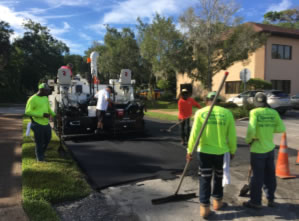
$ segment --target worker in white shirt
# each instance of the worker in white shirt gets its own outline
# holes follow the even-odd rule
[[[97,102],[96,111],[96,115],[98,119],[97,130],[96,132],[98,132],[103,129],[103,122],[108,106],[109,103],[112,103],[112,98],[111,100],[110,96],[113,91],[113,89],[111,86],[107,86],[106,88],[101,90],[96,93],[94,97],[98,99]]]

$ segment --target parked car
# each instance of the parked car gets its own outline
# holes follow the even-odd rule
[[[253,104],[253,99],[256,93],[258,92],[262,92],[262,90],[253,90],[249,91],[246,91],[236,96],[230,98],[226,101],[229,102],[234,103],[239,106],[243,106],[245,102],[247,102],[251,104]]]
[[[291,102],[292,107],[295,109],[299,109],[299,94],[295,94],[297,95],[293,95],[290,100]]]
[[[237,96],[228,99],[227,102],[231,102],[236,104],[239,106],[243,106],[246,102],[250,104],[253,104],[253,99],[256,93],[258,92],[262,92],[266,94],[267,98],[267,102],[271,108],[277,110],[280,114],[284,114],[286,111],[291,109],[292,108],[290,99],[288,94],[284,93],[283,91],[277,90],[255,90],[251,91],[247,91],[242,93]]]
[[[267,102],[271,108],[276,109],[280,114],[284,114],[287,110],[293,109],[292,108],[289,95],[286,93],[282,91],[278,90],[267,90],[263,92],[267,95]]]

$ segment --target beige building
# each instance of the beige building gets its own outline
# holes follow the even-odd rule
[[[271,82],[274,89],[282,90],[290,95],[299,94],[299,30],[291,29],[270,25],[251,23],[257,32],[265,32],[270,34],[265,45],[253,53],[248,60],[241,62],[237,62],[228,68],[229,75],[221,92],[221,95],[227,98],[240,93],[240,86],[241,82],[240,77],[240,72],[245,68],[249,69],[252,78],[259,78]],[[194,82],[185,74],[177,74],[177,94],[179,94],[180,90],[185,87],[192,89],[193,96],[202,96],[204,92],[199,82]],[[217,90],[222,79],[224,72],[223,71],[216,74],[213,78],[213,84],[212,88],[214,92]]]

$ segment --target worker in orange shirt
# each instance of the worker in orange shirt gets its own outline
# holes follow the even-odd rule
[[[181,143],[182,145],[186,145],[186,141],[188,141],[190,132],[190,118],[192,114],[192,107],[194,106],[198,108],[201,108],[200,104],[196,102],[193,98],[191,98],[189,93],[187,89],[182,89],[182,90],[180,98],[178,102],[179,115],[178,117],[180,122],[181,130]]]

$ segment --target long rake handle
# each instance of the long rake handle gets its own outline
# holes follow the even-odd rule
[[[167,129],[167,130],[171,130],[175,127],[182,123],[183,122],[178,122],[176,123]]]
[[[178,122],[170,127],[170,128],[167,129],[167,131],[170,131],[175,127],[181,124],[187,120],[188,119],[190,118],[187,118],[183,120]]]
[[[191,155],[192,156],[195,150],[198,145],[203,132],[210,116],[214,106],[221,91],[224,85],[226,79],[229,73],[227,72],[225,72],[224,76],[220,85],[215,96],[211,105],[208,113],[202,126],[198,136],[192,152]],[[189,167],[190,163],[191,160],[187,160],[185,167],[181,176],[179,184],[175,192],[175,195],[177,195],[179,191],[183,181],[186,173]]]

